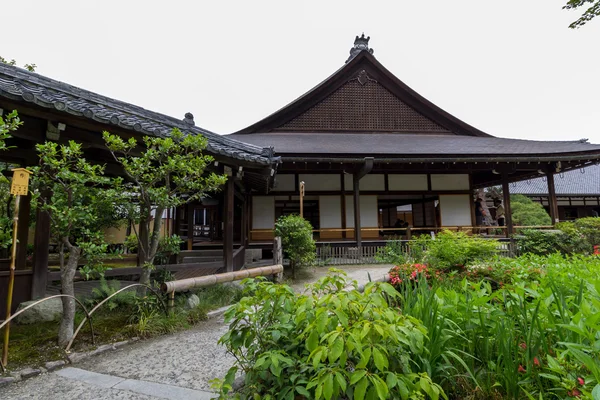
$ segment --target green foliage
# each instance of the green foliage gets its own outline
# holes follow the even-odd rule
[[[362,294],[355,288],[346,292],[347,281],[340,270],[332,273],[312,286],[310,295],[295,294],[288,286],[269,283],[264,280],[245,280],[246,296],[225,313],[231,329],[219,340],[237,360],[220,388],[220,398],[227,398],[235,372],[241,370],[245,372],[245,385],[237,395],[241,399],[253,398],[288,399],[300,398],[321,399],[336,399],[351,398],[356,400],[397,398],[402,399],[447,398],[442,390],[427,374],[415,368],[414,360],[425,354],[424,343],[428,334],[420,322],[415,319],[401,314],[389,302],[399,295],[390,284],[384,283],[369,283]]]
[[[529,198],[520,194],[510,195],[511,201],[511,207],[513,224],[517,226],[546,226],[551,224],[551,218],[541,204],[533,201]]]
[[[404,264],[410,261],[408,244],[400,240],[390,240],[386,242],[386,246],[378,250],[375,259],[379,262],[389,263],[397,265]]]
[[[563,222],[556,224],[556,229],[551,231],[533,230],[523,230],[517,237],[520,252],[544,255],[559,252],[563,254],[591,254],[595,245],[600,245],[600,218],[596,217],[589,217],[576,220],[572,222]]]
[[[0,56],[0,63],[2,63],[13,66],[16,66],[16,60],[12,59],[10,61]],[[30,72],[35,72],[35,70],[37,67],[37,65],[35,64],[26,64],[22,67],[25,69],[29,71]]]
[[[145,136],[141,144],[134,138],[125,141],[119,136],[104,132],[103,137],[115,160],[122,166],[129,183],[128,191],[136,201],[136,205],[129,208],[128,215],[139,222],[139,232],[135,231],[138,241],[138,251],[143,265],[152,268],[158,249],[162,214],[165,209],[177,207],[200,199],[209,193],[218,191],[227,180],[226,176],[207,171],[207,167],[214,161],[213,157],[203,154],[208,142],[203,136],[183,133],[177,129],[173,129],[168,137],[155,137]],[[147,283],[149,279],[149,271],[142,275],[141,282]],[[152,222],[152,215],[156,216]]]
[[[104,240],[103,229],[110,226],[118,226],[120,222],[116,213],[109,213],[113,218],[106,216],[107,211],[116,209],[123,200],[121,195],[119,179],[111,179],[104,177],[104,166],[90,164],[86,161],[80,144],[72,141],[63,146],[53,142],[35,145],[40,159],[40,165],[34,169],[34,186],[39,190],[43,188],[52,192],[52,199],[44,199],[43,209],[51,214],[51,233],[55,241],[70,251],[75,247],[79,248],[88,261],[88,267],[102,269],[101,256],[106,253],[107,246]]]
[[[306,220],[298,215],[293,214],[291,215],[283,216],[278,219],[275,224],[275,235],[281,237],[284,256],[290,260],[290,264],[293,276],[295,279],[296,267],[311,265],[314,261],[316,257],[316,245],[312,233],[313,228],[309,221]]]
[[[171,256],[179,254],[181,250],[181,245],[184,241],[177,235],[176,234],[169,236],[164,236],[160,238],[157,252],[156,257],[157,263],[162,264],[166,264]]]
[[[575,21],[568,26],[573,29],[578,28],[584,25],[599,15],[600,15],[600,0],[569,0],[565,6],[563,6],[563,9],[578,9],[583,7],[587,7],[582,16]]]
[[[459,280],[453,279],[425,280],[424,274],[415,280],[404,280],[396,285],[399,293],[398,301],[403,314],[417,319],[428,329],[423,345],[425,351],[413,359],[415,370],[425,372],[453,398],[484,399],[592,398],[592,390],[600,391],[600,359],[598,355],[600,322],[600,258],[585,256],[564,256],[557,254],[538,256],[529,254],[515,259],[497,258],[489,264],[469,267]],[[489,277],[502,284],[495,287]]]
[[[429,237],[425,240],[426,246],[426,250],[425,259],[428,265],[436,269],[447,269],[465,266],[472,263],[492,258],[497,253],[498,243],[496,240],[485,239],[475,236],[470,236],[463,232],[452,232],[446,230],[438,234],[434,241]]]
[[[4,175],[4,166],[0,165],[0,249],[7,248],[12,245],[12,227],[13,223],[12,216],[7,214],[5,205],[11,201],[10,188],[10,181]],[[16,110],[6,115],[0,115],[0,152],[10,148],[6,145],[6,140],[11,138],[10,132],[15,131],[22,123],[19,119]]]

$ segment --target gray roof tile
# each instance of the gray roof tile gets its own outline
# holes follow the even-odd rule
[[[195,126],[191,126],[183,121],[124,102],[110,98],[16,67],[0,63],[0,96],[19,101],[27,101],[43,107],[50,108],[77,116],[81,116],[105,124],[110,124],[154,136],[165,136],[173,128],[179,128],[183,133],[204,135],[208,140],[207,151],[214,154],[220,154],[231,158],[248,161],[262,165],[270,165],[278,160],[273,155],[272,149],[267,149],[251,144],[240,142],[231,138],[225,137]]]
[[[556,195],[587,195],[600,196],[600,165],[593,165],[588,167],[554,175],[555,187]],[[546,178],[542,177],[513,183],[509,187],[511,193],[530,195],[548,195],[548,188]]]

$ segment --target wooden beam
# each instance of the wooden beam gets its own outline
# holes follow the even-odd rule
[[[189,203],[187,205],[187,249],[192,251],[193,247],[193,240],[194,212],[194,208],[193,204]]]
[[[233,177],[229,177],[225,185],[223,222],[224,222],[223,242],[224,244],[223,249],[224,253],[225,267],[227,272],[233,272],[233,237],[234,215],[234,191],[235,189]]]
[[[367,157],[364,159],[364,163],[361,167],[353,176],[354,207],[355,239],[358,248],[359,256],[360,257],[362,253],[361,251],[362,241],[361,228],[360,205],[360,180],[372,170],[373,166],[374,158],[372,157]]]

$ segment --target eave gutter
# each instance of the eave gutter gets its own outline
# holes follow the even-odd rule
[[[517,156],[509,157],[411,157],[391,157],[373,158],[374,164],[388,164],[393,163],[400,164],[423,163],[446,163],[469,162],[540,162],[567,161],[600,160],[600,153],[596,154],[559,155],[551,156],[525,156],[521,157]],[[345,157],[308,157],[286,156],[281,156],[282,162],[324,162],[354,164],[365,164],[365,157],[360,157],[353,158]]]

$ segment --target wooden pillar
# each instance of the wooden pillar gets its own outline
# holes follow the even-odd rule
[[[187,220],[187,249],[192,251],[193,247],[194,225],[194,205],[188,202],[187,207],[187,214],[186,212]]]
[[[224,224],[223,241],[223,247],[225,266],[227,272],[233,272],[233,237],[234,215],[234,191],[235,189],[233,177],[229,177],[225,185],[224,198],[224,205],[223,220]]]
[[[44,297],[46,292],[50,237],[50,212],[42,211],[43,199],[51,199],[51,190],[42,191],[37,210],[35,231],[32,279],[31,298],[36,299]]]
[[[508,172],[503,173],[502,185],[504,205],[505,215],[506,230],[506,234],[507,238],[511,238],[514,232],[514,228],[512,218],[512,214],[510,200],[509,184],[508,177]]]
[[[353,192],[354,214],[354,222],[355,240],[360,253],[360,248],[362,245],[361,227],[360,206],[360,193],[359,186],[360,178],[358,174],[353,174]]]
[[[550,214],[553,227],[559,220],[559,216],[556,195],[555,190],[554,173],[549,169],[546,173],[548,189],[548,194]]]
[[[244,199],[242,203],[241,212],[241,233],[240,240],[241,246],[247,246],[248,216],[248,212],[247,208],[248,202],[248,195],[244,194]]]
[[[21,196],[20,200],[19,215],[18,214],[19,223],[17,235],[18,244],[15,269],[20,270],[27,269],[26,265],[27,251],[29,228],[31,205],[31,195],[26,196]]]
[[[340,198],[341,222],[342,233],[341,235],[342,239],[346,239],[347,235],[345,230],[347,226],[346,217],[346,205],[345,182],[345,177],[343,173],[340,176],[341,194]]]

